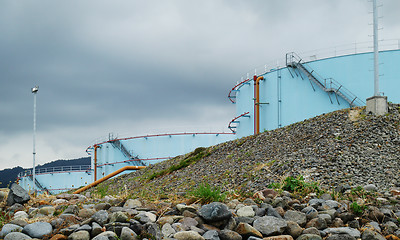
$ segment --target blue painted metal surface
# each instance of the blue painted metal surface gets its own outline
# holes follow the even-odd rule
[[[230,134],[205,134],[201,133],[167,134],[118,139],[119,143],[112,142],[117,139],[112,139],[96,144],[97,168],[97,179],[128,165],[136,166],[153,164],[191,151],[200,146],[205,147],[254,134],[254,83],[252,79],[234,87],[229,94],[229,99],[236,104],[236,116],[242,116],[233,120],[234,125],[230,125],[236,131],[236,135]],[[333,92],[329,92],[317,86],[298,70],[286,67],[273,69],[261,75],[265,78],[260,83],[260,102],[265,104],[260,104],[260,131],[274,129],[322,114],[349,107],[349,103]],[[322,79],[334,78],[358,97],[364,100],[374,94],[373,87],[373,75],[371,70],[373,66],[372,53],[362,53],[311,61],[307,63]],[[47,189],[60,189],[52,191],[55,192],[84,185],[94,180],[94,149],[92,145],[89,149],[92,159],[91,171],[76,171],[38,174],[37,177],[40,183]],[[380,89],[388,96],[388,100],[394,102],[400,102],[400,96],[397,92],[400,87],[400,70],[398,66],[400,62],[400,50],[393,50],[380,52],[380,58],[385,64],[380,67],[383,74],[380,84]],[[32,188],[32,180],[27,176],[21,176],[20,183],[26,190]]]

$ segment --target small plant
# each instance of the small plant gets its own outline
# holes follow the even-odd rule
[[[100,185],[99,185],[96,190],[97,190],[97,194],[99,194],[101,198],[105,197],[107,195],[109,186],[104,184]]]
[[[0,229],[8,222],[10,221],[11,217],[9,214],[4,211],[0,210]]]
[[[226,193],[221,193],[220,188],[216,187],[212,187],[207,183],[203,183],[205,184],[201,184],[196,188],[192,191],[188,193],[197,200],[204,204],[205,203],[215,202],[220,201],[218,202],[224,201],[226,197]]]
[[[317,182],[305,182],[304,177],[300,175],[297,177],[290,176],[286,178],[285,178],[281,184],[283,190],[296,193],[303,195],[306,195],[313,192],[319,195],[325,192],[319,188],[319,183]]]
[[[201,159],[210,155],[210,153],[206,151],[205,152],[206,148],[201,147],[197,148],[185,158],[178,163],[178,164],[170,166],[168,169],[165,169],[158,172],[153,172],[148,178],[148,180],[152,180],[158,177],[163,176],[175,171],[186,167],[200,160]]]
[[[356,202],[353,202],[350,206],[350,208],[353,213],[357,215],[362,215],[364,211],[367,207],[364,205],[360,205]]]

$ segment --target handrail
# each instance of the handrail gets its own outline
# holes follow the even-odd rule
[[[173,136],[192,135],[232,135],[232,133],[223,133],[213,132],[209,133],[205,132],[205,133],[194,132],[191,132],[187,133],[174,133],[170,134],[166,133],[167,134],[161,134],[145,135],[132,137],[122,138],[118,138],[110,140],[106,140],[92,145],[88,147],[87,147],[86,151],[88,151],[88,149],[93,148],[94,145],[99,145],[110,142],[110,141],[119,140],[127,140],[143,138],[148,138],[166,136]]]
[[[365,41],[367,42],[358,42],[340,45],[335,46],[326,48],[316,49],[308,51],[303,51],[299,53],[303,56],[304,61],[313,61],[336,57],[346,56],[348,55],[357,54],[368,53],[372,51],[373,42]],[[285,59],[281,58],[279,59],[275,59],[263,65],[261,65],[247,71],[247,75],[251,74],[263,75],[266,73],[285,67],[279,64],[284,63]],[[396,50],[400,50],[400,39],[388,39],[381,41],[380,46],[379,52]],[[241,75],[246,77],[246,74]]]
[[[250,81],[249,77],[248,79],[244,80],[237,84],[232,88],[228,94],[228,98],[232,103],[236,103],[236,101],[232,99],[235,99],[236,97],[236,93],[241,86],[245,83]]]
[[[286,53],[286,66],[295,68],[298,66],[303,68],[311,77],[315,79],[315,83],[321,87],[324,91],[329,92],[333,92],[342,96],[344,100],[345,100],[349,103],[351,108],[353,105],[360,106],[365,105],[365,103],[349,90],[336,80],[332,78],[324,78],[315,71],[308,63],[303,61],[303,60],[299,55],[294,52]]]
[[[95,186],[108,179],[124,171],[129,170],[139,170],[145,168],[145,166],[126,166],[122,168],[94,182],[86,186],[75,191],[74,194],[78,194],[90,188]]]
[[[236,117],[229,122],[228,127],[232,132],[232,133],[236,133],[236,131],[232,129],[237,128],[235,127],[230,125],[234,123],[235,123],[236,120],[249,114],[251,112],[246,112]]]
[[[40,168],[36,168],[35,170],[35,174],[49,174],[57,172],[57,173],[62,172],[82,171],[91,171],[91,165],[75,165],[71,166],[64,166],[54,167]],[[18,174],[18,177],[22,177],[32,175],[32,169],[28,169]]]
[[[126,160],[117,162],[105,163],[97,166],[100,167],[110,165],[125,163],[129,162],[142,161],[146,161],[163,160],[168,160],[172,158],[173,157],[161,157],[157,158],[153,158],[139,159],[134,159]]]

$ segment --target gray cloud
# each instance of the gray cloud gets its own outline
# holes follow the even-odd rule
[[[16,162],[25,166],[29,165],[31,155],[33,98],[30,89],[36,84],[40,86],[38,96],[38,149],[39,163],[61,158],[84,156],[84,150],[93,140],[110,132],[138,134],[192,130],[225,130],[228,122],[235,114],[235,109],[226,98],[229,89],[247,73],[254,74],[254,68],[284,56],[286,52],[319,49],[343,44],[370,40],[370,3],[363,0],[349,1],[344,0],[266,1],[219,0],[199,1],[189,0],[151,1],[62,1],[42,0],[34,2],[18,2],[9,0],[0,2],[0,79],[1,83],[0,106],[0,152],[0,168],[14,166]],[[382,38],[399,38],[398,1],[386,0],[381,10],[384,17],[382,25],[391,31],[382,30]]]

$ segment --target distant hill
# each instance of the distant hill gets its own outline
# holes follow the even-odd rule
[[[19,173],[24,171],[26,170],[30,170],[33,168],[23,168],[19,166],[11,169],[10,168],[6,169],[0,171],[0,188],[6,188],[10,185],[8,184],[15,182]],[[90,157],[83,157],[83,158],[67,160],[58,160],[36,166],[36,169],[52,167],[68,166],[81,165],[90,165],[91,163]]]

